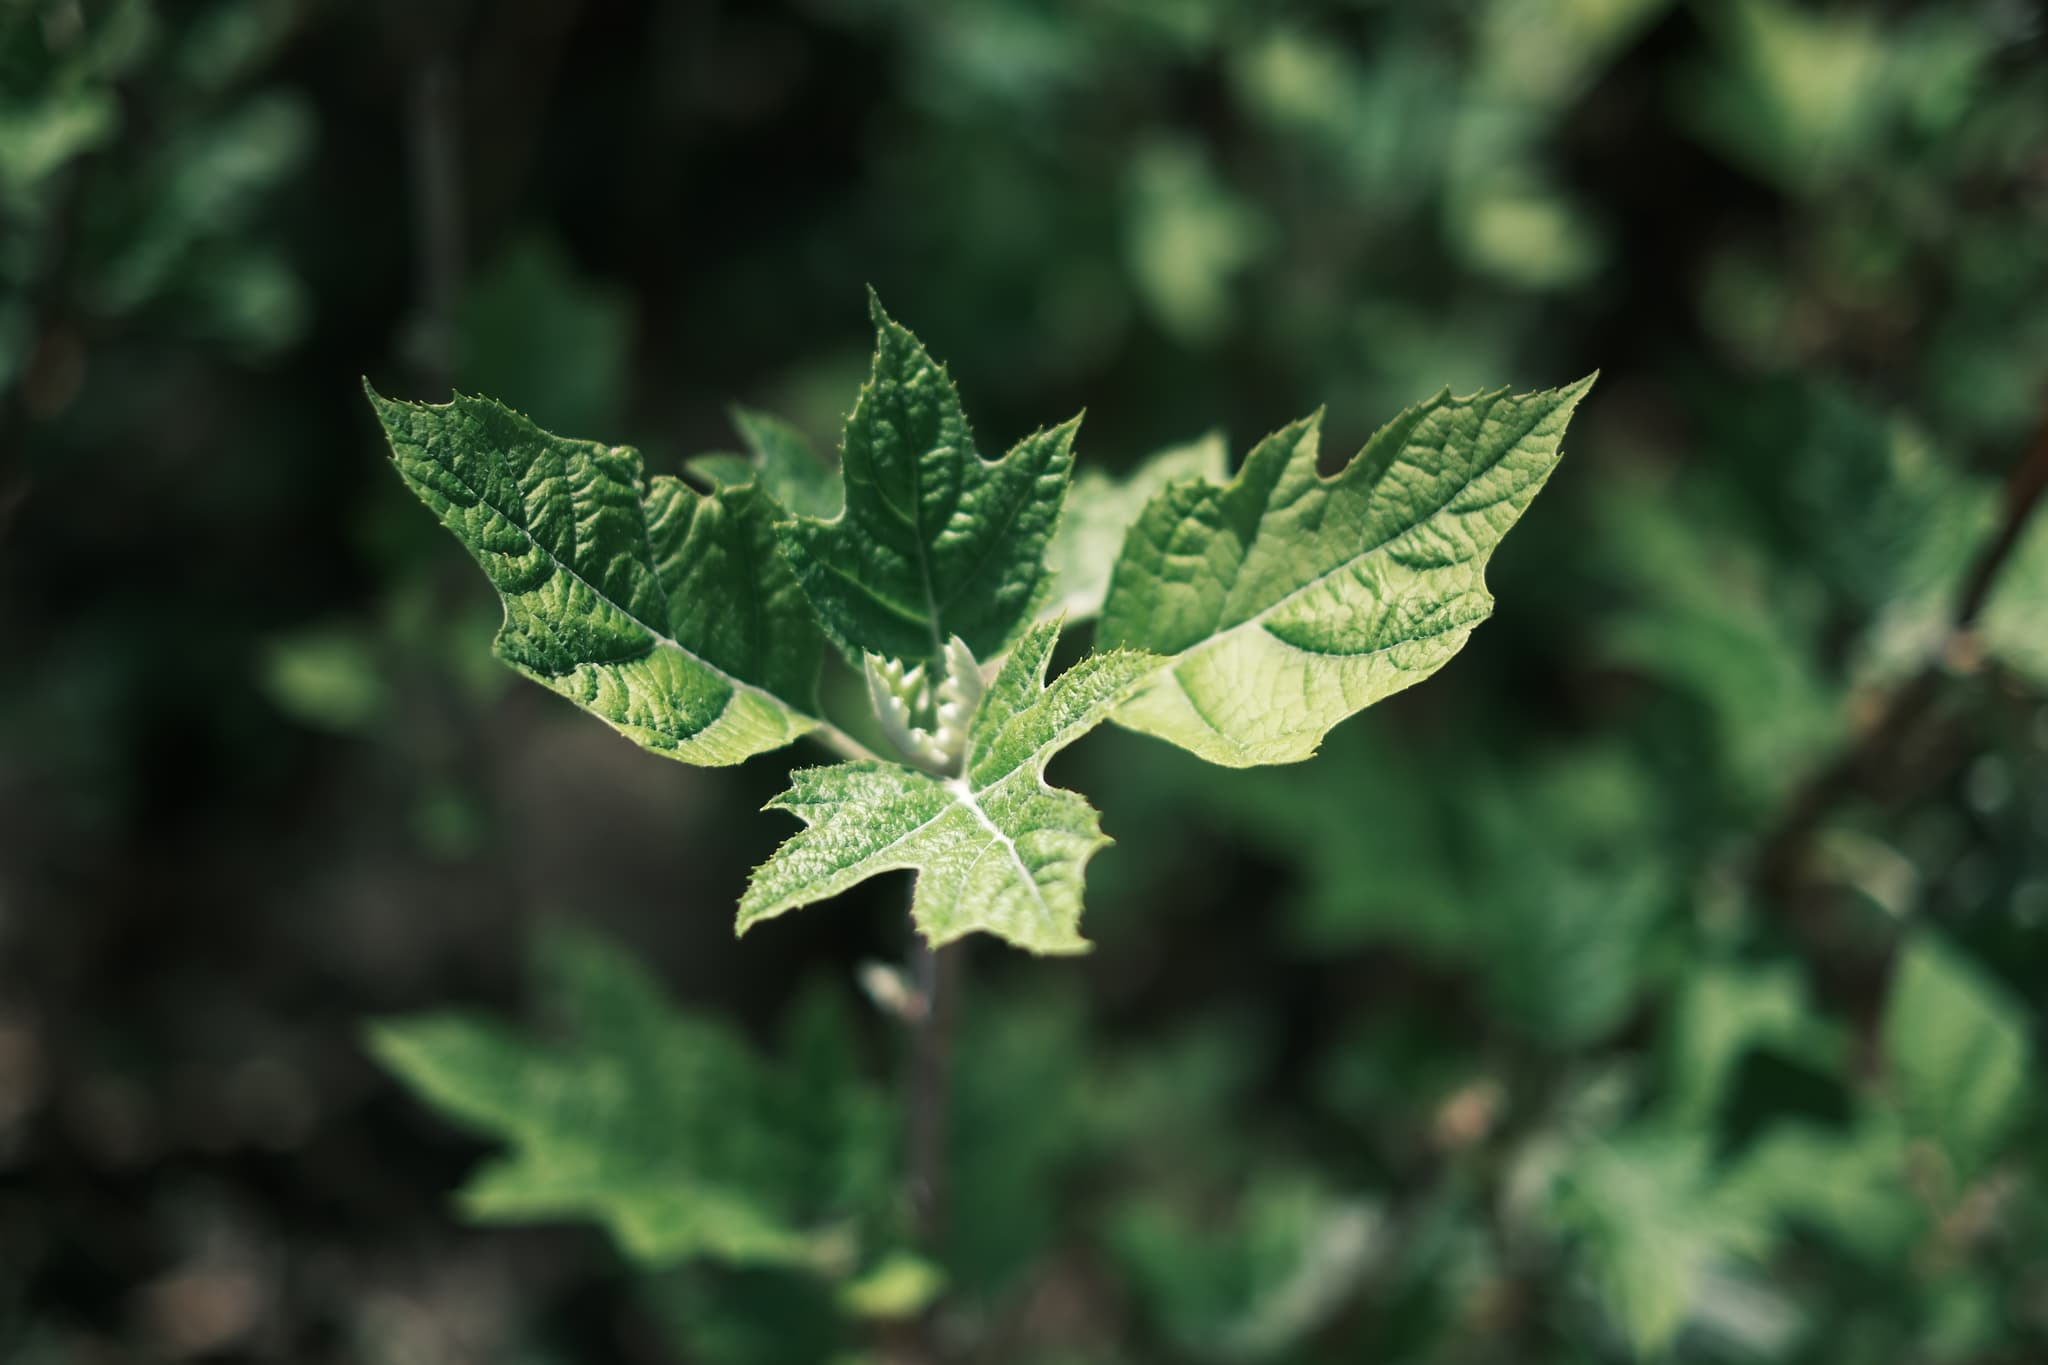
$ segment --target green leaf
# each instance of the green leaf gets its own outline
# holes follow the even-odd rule
[[[1217,1361],[1295,1359],[1287,1353],[1335,1317],[1390,1248],[1390,1228],[1383,1212],[1367,1201],[1335,1193],[1309,1174],[1272,1171],[1242,1190],[1224,1228],[1161,1195],[1145,1194],[1128,1199],[1108,1220],[1108,1241],[1139,1299],[1190,1359]]]
[[[1090,1122],[1097,1111],[1086,1091],[1093,1059],[1088,1019],[1077,995],[1036,974],[1023,994],[995,982],[980,983],[962,1003],[953,1063],[954,1080],[947,1137],[948,1213],[936,1251],[947,1271],[950,1295],[995,1302],[1021,1291],[1054,1252],[1068,1223],[1061,1197],[1085,1169],[1091,1146]]]
[[[1722,1184],[1717,1197],[1731,1207],[1750,1210],[1779,1227],[1807,1229],[1820,1234],[1876,1267],[1896,1266],[1909,1253],[1914,1236],[1924,1233],[1925,1216],[1914,1190],[1907,1149],[1895,1124],[1869,1117],[1848,1129],[1795,1120],[1778,1123],[1749,1146]]]
[[[794,813],[807,825],[756,870],[739,908],[738,929],[830,897],[884,871],[916,870],[912,920],[934,947],[980,929],[1036,953],[1081,952],[1089,947],[1078,931],[1085,863],[1111,841],[1100,833],[1095,811],[1079,796],[1044,783],[1046,761],[1098,724],[1159,661],[1131,650],[1092,655],[1046,686],[1044,676],[1060,626],[1056,621],[1030,627],[990,684],[969,725],[961,773],[945,777],[882,761],[865,761],[797,771],[790,790],[769,806]]]
[[[1720,1197],[1707,1140],[1703,1135],[1640,1131],[1582,1144],[1560,1177],[1556,1215],[1560,1227],[1575,1236],[1578,1254],[1601,1300],[1638,1356],[1656,1355],[1668,1347],[1699,1306],[1712,1280],[1732,1265],[1761,1256],[1770,1244],[1770,1228],[1752,1210]]]
[[[747,455],[717,453],[694,457],[687,468],[723,488],[758,484],[789,514],[825,518],[837,516],[845,500],[836,471],[819,456],[807,438],[791,424],[766,414],[735,405],[731,415],[748,451]]]
[[[1998,985],[1930,934],[1920,933],[1906,945],[1896,969],[1883,1020],[1882,1034],[1885,1062],[1909,1127],[1938,1138],[1961,1173],[1966,1175],[1994,1150],[2016,1115],[2026,1079],[2030,1048],[2025,1010]]]
[[[695,764],[724,766],[785,745],[818,726],[815,686],[821,648],[793,578],[775,551],[772,501],[753,487],[700,494],[672,476],[646,480],[636,450],[556,437],[491,399],[461,396],[439,406],[391,401],[369,389],[402,478],[475,557],[500,593],[506,614],[494,650],[510,667],[564,695],[649,750]]]
[[[368,1043],[381,1061],[441,1114],[510,1148],[471,1179],[459,1198],[469,1217],[495,1223],[589,1217],[605,1225],[628,1256],[649,1267],[703,1255],[731,1263],[834,1268],[852,1252],[844,1222],[887,1205],[889,1117],[880,1095],[859,1082],[841,1009],[800,1014],[785,1064],[767,1064],[717,1020],[676,1012],[632,960],[592,939],[559,931],[544,938],[535,965],[537,981],[568,1029],[561,1042],[529,1038],[492,1020],[465,1014],[432,1014],[376,1023]]]
[[[1680,988],[1671,1008],[1664,1048],[1668,1082],[1667,1117],[1684,1125],[1706,1125],[1718,1113],[1745,1054],[1766,1046],[1832,1073],[1845,1048],[1834,1027],[1810,1007],[1802,972],[1790,962],[1747,963],[1715,962],[1699,964]]]
[[[1841,689],[1824,668],[1815,644],[1823,602],[1810,579],[1766,553],[1744,521],[1719,505],[1711,484],[1689,479],[1672,486],[1622,478],[1603,488],[1597,505],[1596,552],[1632,602],[1605,621],[1599,647],[1608,660],[1664,682],[1704,706],[1712,730],[1713,752],[1734,794],[1755,808],[1776,809],[1787,789],[1839,742],[1845,725]]]
[[[788,558],[827,635],[857,662],[863,652],[906,661],[938,658],[947,639],[958,636],[979,659],[1000,654],[1032,611],[1044,586],[1044,553],[1066,493],[1078,418],[1025,438],[998,462],[980,458],[950,377],[909,331],[888,317],[870,296],[878,337],[873,369],[846,424],[841,464],[847,502],[830,521],[807,515],[777,524]]]
[[[555,430],[605,430],[619,420],[626,404],[634,329],[634,310],[630,293],[613,283],[585,277],[562,247],[548,236],[526,237],[504,251],[467,286],[457,319],[461,386],[475,391],[517,394],[525,410]]]
[[[1317,472],[1320,414],[1295,422],[1256,445],[1230,485],[1175,484],[1150,502],[1126,541],[1103,609],[1102,639],[1171,656],[1167,667],[1114,716],[1118,723],[1185,747],[1211,762],[1237,767],[1305,760],[1337,722],[1440,669],[1493,607],[1482,577],[1486,560],[1555,468],[1566,423],[1591,377],[1563,389],[1515,397],[1499,392],[1455,400],[1445,393],[1407,410],[1376,434],[1344,470],[1325,480]]]
[[[1221,483],[1228,475],[1226,446],[1220,434],[1212,432],[1191,442],[1157,451],[1121,482],[1093,469],[1076,475],[1067,508],[1045,554],[1052,582],[1044,615],[1063,614],[1070,623],[1091,618],[1098,614],[1127,531],[1150,501],[1172,483],[1195,479]]]
[[[1277,897],[1302,948],[1326,952],[1372,942],[1395,943],[1429,963],[1472,973],[1498,1018],[1547,1049],[1570,1049],[1615,1026],[1632,1008],[1651,959],[1650,946],[1673,900],[1676,878],[1659,841],[1667,825],[1658,782],[1624,750],[1585,742],[1561,753],[1476,746],[1464,738],[1427,744],[1390,742],[1386,725],[1367,720],[1335,733],[1311,762],[1192,786],[1192,799],[1214,812],[1212,819],[1289,868],[1294,889]],[[1191,776],[1161,762],[1165,784],[1187,790]]]
[[[898,1320],[916,1317],[934,1302],[945,1287],[945,1273],[931,1262],[913,1254],[898,1251],[844,1286],[838,1296],[841,1306],[857,1317],[882,1320]]]
[[[2026,528],[1998,580],[1978,622],[1979,631],[1989,651],[2039,686],[2048,687],[2048,516],[2035,515]]]

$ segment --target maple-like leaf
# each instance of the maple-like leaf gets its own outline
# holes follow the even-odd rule
[[[479,562],[503,600],[505,615],[494,649],[513,668],[575,702],[650,750],[698,765],[724,765],[779,747],[820,726],[814,692],[822,646],[793,576],[776,551],[774,500],[753,485],[701,494],[673,476],[647,479],[634,449],[558,437],[491,399],[461,396],[442,406],[389,400],[369,389],[401,477]]]
[[[472,1219],[496,1223],[590,1217],[606,1226],[627,1255],[651,1267],[702,1255],[736,1264],[797,1265],[826,1270],[853,1257],[860,1222],[878,1222],[889,1201],[890,1124],[881,1095],[859,1080],[842,1007],[823,997],[798,1013],[780,1061],[765,1060],[719,1020],[674,1010],[650,976],[622,953],[586,935],[558,929],[542,939],[534,966],[546,1004],[567,1030],[566,1038],[533,1038],[490,1018],[453,1011],[382,1021],[371,1027],[368,1042],[381,1061],[433,1107],[460,1125],[506,1143],[507,1152],[471,1177],[459,1199]]]
[[[847,763],[795,772],[791,789],[770,805],[795,814],[809,827],[786,841],[755,873],[739,908],[738,929],[832,896],[884,871],[915,870],[912,920],[934,947],[981,930],[1039,954],[1086,951],[1079,929],[1085,863],[1110,841],[1101,834],[1095,812],[1080,795],[1045,784],[1044,769],[1051,756],[1093,728],[1160,660],[1123,649],[1091,655],[1046,686],[1045,673],[1060,626],[1053,622],[1031,626],[1001,666],[972,717],[958,774],[943,775],[877,760]]]
[[[978,658],[992,658],[1006,648],[1039,599],[1045,579],[1044,555],[1066,492],[1078,419],[1027,436],[996,462],[980,458],[951,378],[908,330],[890,318],[870,296],[878,338],[872,371],[845,426],[841,463],[846,505],[837,517],[798,516],[777,525],[789,560],[824,632],[857,663],[865,652],[904,661],[938,660],[948,639],[958,636]]]
[[[1169,740],[1212,762],[1237,767],[1304,760],[1339,721],[1442,668],[1493,607],[1483,578],[1486,561],[1555,468],[1566,423],[1591,377],[1564,388],[1520,396],[1498,392],[1463,398],[1440,394],[1407,410],[1378,432],[1343,470],[1326,479],[1316,469],[1321,414],[1297,421],[1256,445],[1230,484],[1173,484],[1149,503],[1126,539],[1103,609],[1102,640],[1170,656],[1160,673],[1114,716],[1119,724]]]

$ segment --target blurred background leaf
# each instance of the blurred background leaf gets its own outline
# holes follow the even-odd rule
[[[938,0],[317,5],[299,0],[21,0],[0,7],[0,1208],[0,1359],[569,1365],[900,1359],[919,1340],[956,1359],[1046,1365],[1189,1360],[2007,1365],[2048,1355],[2048,1184],[2040,1062],[2048,933],[2048,521],[2020,516],[2048,466],[2048,35],[2037,7],[2004,0],[1453,0],[1444,4]],[[1441,388],[1539,387],[1602,369],[1557,477],[1490,570],[1498,612],[1442,675],[1339,728],[1308,764],[1222,774],[1139,736],[1102,732],[1056,762],[1120,842],[1090,866],[1092,956],[1057,966],[977,947],[961,1012],[945,1235],[911,1255],[898,1167],[905,1051],[896,1017],[848,1005],[857,972],[904,957],[903,886],[887,881],[733,943],[730,907],[780,833],[757,809],[784,784],[778,759],[710,775],[647,762],[488,657],[498,609],[387,470],[356,382],[424,401],[479,389],[574,435],[640,446],[652,472],[766,481],[830,514],[834,436],[866,368],[868,283],[950,364],[990,448],[1086,407],[1058,572],[1077,624],[1100,602],[1120,525],[1155,480],[1222,474],[1226,451],[1324,403],[1333,464],[1399,408]],[[515,1135],[439,1119],[364,1051],[363,1020],[428,1016],[560,1089],[556,1138],[663,1172],[698,1163],[803,1252],[800,1265],[639,1264],[587,1213],[475,1230],[450,1198]],[[2012,545],[1975,621],[1956,619],[1966,585],[2007,526]],[[629,1064],[700,1071],[709,1099],[663,1079],[591,1099]],[[528,970],[588,995],[572,1029]]]

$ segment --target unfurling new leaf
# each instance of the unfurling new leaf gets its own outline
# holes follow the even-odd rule
[[[779,525],[785,550],[826,634],[854,659],[867,652],[906,661],[938,658],[947,639],[958,635],[977,658],[991,659],[1006,647],[1035,604],[1045,577],[1044,556],[1065,496],[1078,418],[1026,437],[995,463],[980,458],[952,380],[915,337],[871,300],[878,339],[873,369],[847,422],[842,455],[845,508],[835,519],[803,517]]]

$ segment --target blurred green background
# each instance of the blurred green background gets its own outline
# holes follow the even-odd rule
[[[746,3],[0,0],[0,1358],[12,1362],[803,1362],[889,1353],[889,1332],[800,1272],[635,1265],[591,1225],[469,1228],[448,1196],[492,1145],[438,1119],[369,1059],[364,1020],[448,1006],[537,1019],[527,975],[625,952],[681,1010],[811,1066],[797,994],[827,1001],[841,1082],[892,1087],[901,1040],[854,986],[857,964],[903,957],[902,888],[887,882],[732,941],[743,877],[792,827],[757,808],[781,787],[783,755],[717,773],[657,762],[492,662],[490,590],[387,468],[358,377],[406,398],[486,391],[563,433],[638,444],[657,471],[735,444],[728,402],[779,411],[829,449],[867,361],[866,283],[947,362],[989,447],[1086,406],[1081,468],[1111,471],[1215,429],[1234,449],[1322,403],[1336,449],[1437,388],[1542,387],[1602,368],[1556,477],[1494,563],[1498,615],[1440,677],[1347,723],[1309,765],[1236,774],[1110,731],[1055,764],[1120,842],[1091,867],[1088,959],[1044,963],[975,943],[963,1013],[939,1340],[956,1359],[997,1362],[2030,1362],[2048,1359],[2048,1153],[2041,1039],[2048,975],[2048,517],[2021,517],[2048,477],[2048,32],[2027,0],[1812,5],[1786,0],[787,0]],[[880,1168],[893,1161],[887,1120],[821,1137]]]

